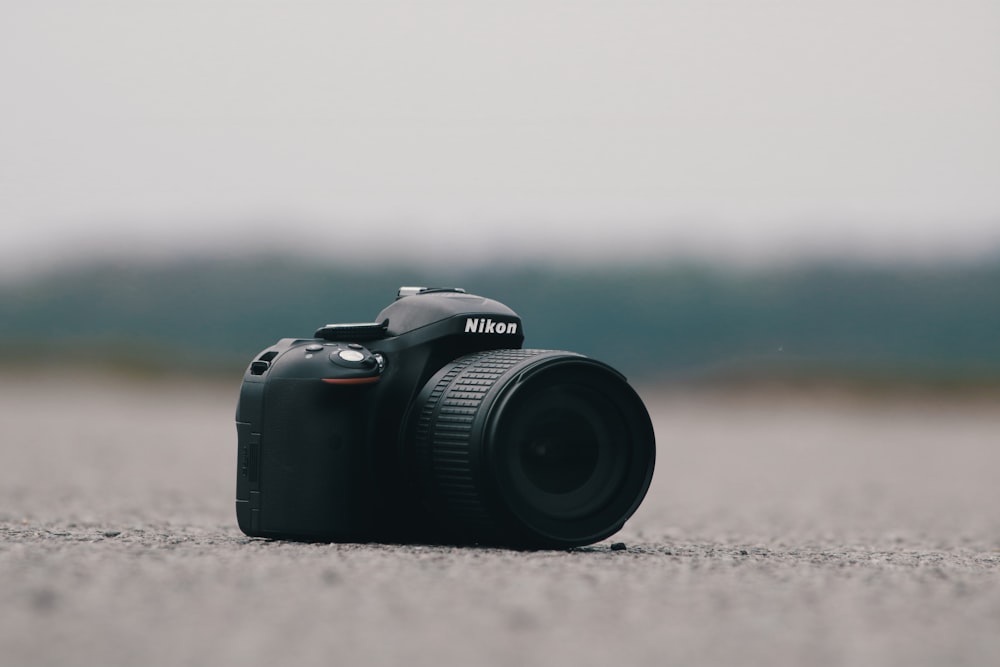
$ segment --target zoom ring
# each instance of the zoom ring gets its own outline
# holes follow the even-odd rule
[[[473,466],[473,427],[478,413],[489,391],[506,372],[523,361],[550,352],[546,350],[494,350],[473,354],[456,360],[434,386],[421,409],[416,425],[414,442],[423,478],[429,482],[425,487],[432,504],[449,516],[462,522],[467,528],[476,527],[485,532],[491,532],[497,527],[486,508]]]

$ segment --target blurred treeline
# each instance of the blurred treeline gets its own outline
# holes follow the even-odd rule
[[[143,373],[181,372],[231,375],[235,382],[253,354],[281,337],[309,337],[319,324],[370,320],[393,299],[399,285],[459,286],[506,303],[523,318],[527,346],[573,350],[604,360],[636,380],[744,382],[758,380],[900,382],[939,386],[1000,385],[1000,261],[961,265],[892,266],[826,265],[735,270],[691,264],[548,268],[539,264],[458,269],[369,264],[363,268],[274,258],[203,259],[151,264],[94,264],[0,284],[0,359],[9,368],[103,366]]]

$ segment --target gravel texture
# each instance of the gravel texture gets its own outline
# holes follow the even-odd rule
[[[496,549],[354,544],[306,544],[248,539],[237,529],[233,512],[236,382],[232,385],[48,375],[0,377],[0,578],[0,664],[5,665],[533,665],[996,665],[1000,655],[1000,413],[995,398],[956,399],[861,397],[830,393],[723,393],[641,390],[654,417],[659,460],[650,495],[625,530],[600,545],[568,551],[520,552]]]

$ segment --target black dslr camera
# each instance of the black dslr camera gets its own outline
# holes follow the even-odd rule
[[[251,536],[321,541],[374,541],[495,544],[526,548],[560,548],[590,544],[616,533],[639,506],[651,482],[655,453],[653,428],[644,404],[622,375],[607,365],[572,352],[522,349],[523,327],[516,313],[501,303],[456,289],[403,288],[373,323],[326,325],[308,339],[283,339],[257,356],[245,372],[237,412],[238,449],[236,513],[241,530]]]

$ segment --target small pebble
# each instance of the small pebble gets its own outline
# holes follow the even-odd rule
[[[616,542],[611,545],[611,551],[622,551],[627,549],[625,542]]]
[[[748,556],[748,551],[746,550],[740,550],[740,555],[746,556],[747,554]]]
[[[121,531],[104,531],[102,536],[106,537],[111,538],[119,536],[121,533]]]

